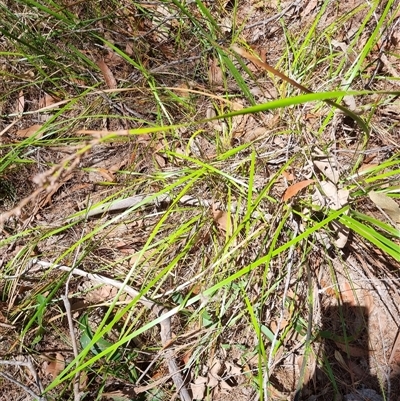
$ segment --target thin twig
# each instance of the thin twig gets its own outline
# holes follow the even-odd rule
[[[36,385],[42,395],[44,393],[44,389],[39,377],[30,357],[28,356],[26,357],[27,361],[16,361],[4,360],[0,360],[0,365],[21,366],[27,367],[29,370],[35,381]],[[39,397],[40,400],[45,400],[45,398],[43,397]],[[7,376],[9,375],[5,373]],[[24,387],[26,386],[20,385]]]
[[[171,203],[175,200],[173,197],[166,194],[162,194],[158,195],[149,193],[151,194],[140,194],[122,199],[117,199],[103,204],[97,207],[87,210],[87,217],[92,218],[107,213],[121,211],[121,215],[116,217],[116,219],[121,218],[130,213],[132,209],[148,205],[158,205],[162,203]],[[200,199],[189,195],[185,195],[179,198],[178,203],[182,205],[191,206],[196,206],[208,208],[213,207],[219,210],[223,206],[219,203],[209,199]],[[268,221],[272,216],[266,213],[261,213],[256,211],[252,213],[252,217],[257,218],[261,217]],[[238,210],[240,214],[245,214],[246,211],[244,207],[238,208],[236,204],[232,204],[230,208],[231,213],[236,213]],[[236,181],[244,188],[248,187],[248,184],[238,179]],[[78,216],[67,219],[67,222],[78,220],[81,216]]]
[[[74,355],[75,359],[77,359],[78,353],[78,349],[76,341],[73,322],[72,318],[71,307],[68,297],[62,294],[61,299],[63,300],[69,327],[71,341]],[[79,386],[79,378],[80,374],[78,370],[74,378],[74,401],[80,401],[81,397]]]
[[[38,395],[31,390],[31,389],[15,379],[10,375],[8,373],[0,371],[0,376],[13,383],[24,390],[27,393],[36,400],[40,401],[44,401],[44,398]]]
[[[30,356],[27,356],[28,361],[26,364],[26,365],[30,371],[35,380],[37,386],[40,392],[40,394],[44,394],[44,388],[42,384],[36,369],[35,368],[32,362],[32,360]],[[43,395],[42,398],[43,399],[44,399]]]
[[[12,329],[15,329],[15,326],[10,324],[4,323],[0,323],[0,327]]]
[[[77,361],[76,366],[79,367],[78,356],[79,353],[77,345],[72,316],[71,307],[68,297],[69,291],[69,283],[72,275],[69,275],[66,281],[65,288],[65,292],[64,296],[61,296],[62,300],[63,300],[66,312],[72,345],[74,356]],[[75,373],[73,389],[74,387],[74,397],[75,401],[80,401],[81,395],[79,386],[80,380],[80,372],[78,368],[76,375]],[[72,265],[74,269],[77,264],[77,261],[80,250],[81,245],[80,241],[77,249],[74,256],[73,264]],[[82,240],[84,233],[84,228],[81,233],[81,239]]]

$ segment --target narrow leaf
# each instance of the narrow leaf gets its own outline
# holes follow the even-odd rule
[[[110,89],[116,89],[117,87],[117,82],[112,72],[105,62],[102,60],[100,60],[96,62],[101,71],[104,77],[105,81],[107,85]]]
[[[314,183],[314,180],[312,179],[308,179],[310,180],[305,180],[292,185],[287,188],[283,196],[283,200],[286,201],[298,194],[302,189],[306,187],[312,183]]]

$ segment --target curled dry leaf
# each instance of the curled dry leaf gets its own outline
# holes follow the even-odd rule
[[[308,180],[305,180],[292,185],[286,189],[286,190],[283,196],[283,200],[286,201],[290,199],[296,195],[304,188],[315,182],[312,178]]]
[[[223,365],[221,363],[217,358],[213,362],[211,367],[208,373],[208,380],[207,385],[212,388],[217,386],[221,380],[220,374],[221,375],[224,369]]]

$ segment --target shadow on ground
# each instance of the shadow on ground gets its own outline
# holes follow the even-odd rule
[[[345,303],[338,307],[328,307],[323,309],[322,313],[323,317],[320,335],[321,340],[319,350],[316,357],[318,367],[312,376],[304,384],[301,391],[296,394],[295,401],[311,401],[324,400],[337,401],[341,400],[346,401],[372,401],[397,400],[400,393],[400,373],[392,368],[387,378],[377,378],[376,369],[373,365],[371,356],[373,352],[371,348],[369,336],[370,319],[367,308],[362,306],[358,307]],[[386,398],[381,395],[384,391]]]

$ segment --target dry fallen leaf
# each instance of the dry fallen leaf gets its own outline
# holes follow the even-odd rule
[[[30,127],[22,130],[18,130],[16,133],[17,136],[23,138],[27,138],[32,136],[36,134],[42,127],[42,125],[36,124],[35,124]],[[41,133],[35,138],[40,139],[43,135],[43,133]]]
[[[209,81],[210,85],[222,85],[223,83],[223,74],[221,69],[218,64],[218,62],[215,58],[211,58],[209,61]]]
[[[104,178],[110,182],[116,181],[115,180],[115,178],[111,171],[104,168],[96,168],[95,171],[96,171]]]
[[[316,160],[314,161],[314,165],[332,182],[336,184],[339,181],[340,175],[339,169],[338,169],[334,160],[328,159],[324,159],[326,160]]]
[[[52,196],[67,182],[73,178],[73,174],[68,174],[68,175],[62,178],[59,182],[54,184],[51,189],[47,194],[43,201],[40,202],[40,206],[42,207],[48,204],[51,204],[52,200]]]
[[[186,98],[189,98],[190,96],[189,86],[184,81],[177,86],[176,90],[179,96]]]
[[[358,173],[367,172],[369,172],[369,170],[372,170],[376,168],[379,164],[374,163],[368,164],[370,163],[363,163],[365,164],[361,165],[358,171]]]
[[[20,91],[16,106],[16,113],[19,114],[23,113],[25,105],[25,100],[24,96],[23,91]]]
[[[346,189],[342,189],[338,190],[335,184],[331,182],[327,181],[321,181],[320,185],[324,193],[330,200],[329,207],[334,210],[338,210],[347,204],[350,192]]]
[[[115,78],[113,74],[107,65],[104,61],[105,60],[100,60],[96,62],[101,71],[107,85],[110,89],[116,89],[117,87],[117,83]]]
[[[117,294],[118,290],[114,287],[110,285],[101,285],[103,286],[99,286],[92,289],[86,294],[85,299],[89,304],[95,304],[102,303],[109,300],[113,299]]]
[[[104,62],[108,65],[106,66],[111,66],[113,67],[118,66],[124,63],[124,61],[122,57],[114,51],[113,51],[109,49],[107,54],[104,58]]]
[[[189,350],[185,352],[181,358],[183,365],[183,366],[187,366],[190,361],[191,355],[192,357],[193,351],[191,350]]]
[[[49,362],[45,363],[44,370],[46,374],[46,375],[50,375],[54,378],[58,376],[58,375],[65,367],[65,360],[62,354],[58,353],[57,352],[54,359],[53,359]]]
[[[385,194],[380,192],[370,191],[368,195],[374,204],[384,210],[384,211],[395,223],[400,223],[400,208],[396,201]]]
[[[311,184],[311,183],[315,183],[313,179],[308,179],[310,180],[305,180],[292,185],[286,189],[286,190],[283,196],[283,200],[286,201],[290,199],[296,195],[304,188]]]
[[[350,232],[350,229],[341,223],[337,221],[333,221],[332,223],[331,221],[331,226],[335,233],[336,237],[335,241],[334,242],[336,247],[340,249],[342,249],[346,246]]]
[[[41,109],[46,107],[47,108],[51,108],[51,106],[56,107],[57,103],[61,100],[44,92],[43,96],[40,97],[39,102],[39,108]]]
[[[306,7],[305,6],[303,10],[301,13],[301,18],[304,18],[308,16],[311,12],[312,11],[317,7],[318,3],[318,1],[316,0],[312,0],[310,1],[309,1]]]
[[[356,308],[358,304],[354,290],[347,281],[345,281],[341,284],[340,293],[340,297],[343,304],[346,304],[352,307]]]
[[[335,359],[338,361],[342,368],[349,372],[349,369],[347,364],[342,355],[339,351],[335,350],[334,355]]]
[[[192,392],[192,398],[195,400],[203,400],[204,398],[206,388],[207,378],[199,376],[193,381],[195,382],[190,384],[190,385]]]
[[[283,171],[282,174],[286,180],[291,181],[293,181],[295,178],[294,174],[290,172],[286,171]]]
[[[152,251],[147,251],[143,252],[139,251],[140,252],[133,253],[129,261],[130,266],[136,265],[140,263],[144,263],[149,261],[154,254],[154,252]]]
[[[301,369],[303,365],[304,367],[303,377],[304,383],[309,383],[313,376],[314,376],[317,365],[317,361],[315,356],[312,352],[307,355],[306,361],[304,360],[304,356],[299,356],[297,359],[297,364],[300,370]]]
[[[312,1],[308,1],[308,3],[305,7],[301,13],[301,17],[304,18],[308,16],[311,12],[312,11],[317,7],[318,1],[316,0],[310,0]]]
[[[213,217],[214,221],[218,226],[219,229],[226,232],[229,235],[233,234],[232,233],[232,222],[228,213],[224,211],[213,209],[212,212]]]
[[[346,353],[348,357],[349,356],[356,357],[361,357],[369,355],[370,351],[370,350],[359,347],[353,346],[348,345],[350,344],[345,344],[335,341],[336,346],[342,351]]]
[[[351,111],[355,111],[357,108],[355,98],[353,95],[348,95],[343,97],[343,101]]]
[[[154,159],[158,166],[158,167],[162,169],[163,168],[166,166],[166,162],[164,158],[160,155],[156,153],[154,153]]]
[[[134,53],[134,47],[132,42],[127,42],[126,45],[125,49],[125,53],[129,56],[132,56]]]
[[[104,399],[104,397],[110,398],[115,401],[130,401],[133,399],[131,394],[123,394],[125,393],[121,390],[117,390],[115,391],[107,392],[103,392],[102,395],[102,399]]]
[[[214,359],[212,363],[212,365],[208,373],[208,380],[207,385],[212,388],[217,386],[219,383],[221,379],[220,375],[222,374],[223,370],[223,366],[219,360],[218,359]]]

